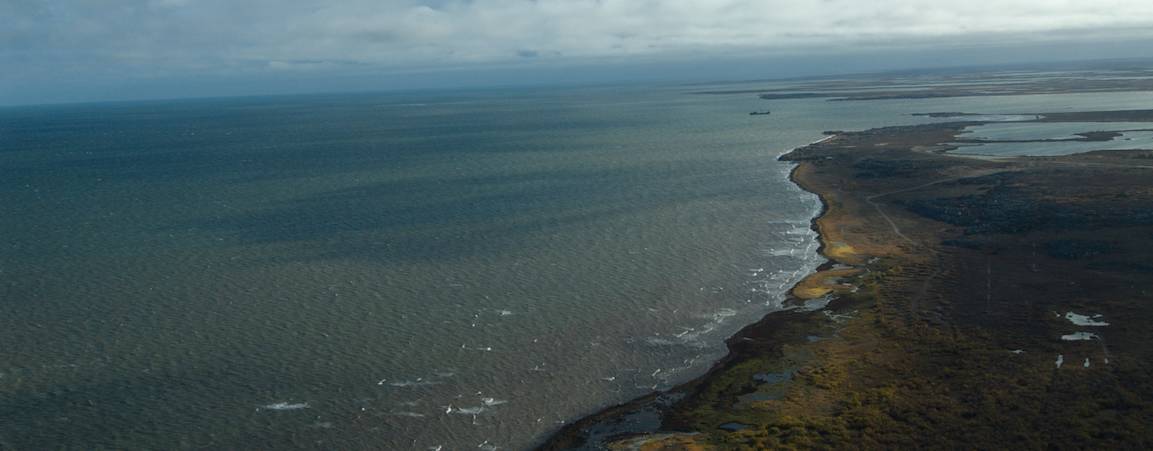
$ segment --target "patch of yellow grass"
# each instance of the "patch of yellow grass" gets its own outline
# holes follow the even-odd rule
[[[615,451],[633,450],[638,451],[670,451],[674,450],[683,451],[703,451],[711,449],[715,449],[715,447],[702,445],[697,440],[700,434],[660,434],[648,436],[631,438],[615,442],[610,444],[609,448]]]
[[[860,270],[855,268],[846,268],[821,271],[811,274],[794,286],[792,292],[794,296],[802,300],[807,300],[820,298],[832,293],[852,288],[840,283],[840,279],[853,276],[860,273]]]
[[[860,253],[852,246],[844,242],[829,242],[823,252],[830,258],[839,261],[848,261],[856,259]]]
[[[807,300],[820,298],[833,292],[832,289],[825,287],[803,287],[799,285],[793,289],[793,295],[802,300]]]

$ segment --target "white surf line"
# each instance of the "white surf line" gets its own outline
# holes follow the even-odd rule
[[[305,409],[310,407],[309,403],[299,403],[280,402],[261,406],[256,410],[268,410],[279,411],[296,410]]]
[[[787,149],[778,153],[778,158],[782,156],[805,147],[822,143],[831,139],[836,138],[840,134],[831,134],[833,135],[828,135],[816,140],[803,145],[798,146]]]

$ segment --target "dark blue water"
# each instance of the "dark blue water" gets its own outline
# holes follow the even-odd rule
[[[784,181],[788,167],[774,161],[775,153],[814,138],[812,130],[795,131],[774,143],[766,123],[745,115],[756,103],[657,91],[585,90],[561,92],[493,92],[240,99],[18,108],[0,111],[0,254],[0,395],[0,444],[24,449],[109,447],[346,448],[524,447],[583,412],[682,380],[709,365],[725,335],[771,308],[784,284],[813,264],[811,235],[805,229],[815,201]]]

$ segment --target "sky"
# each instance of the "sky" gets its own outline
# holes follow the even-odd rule
[[[1146,0],[953,0],[111,0],[0,0],[0,105],[103,100],[531,84],[542,85],[624,81],[765,78],[905,68],[1107,58],[1153,57],[1153,2]]]

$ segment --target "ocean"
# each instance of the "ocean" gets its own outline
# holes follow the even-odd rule
[[[724,353],[723,339],[777,308],[790,286],[822,262],[809,224],[820,202],[787,180],[792,165],[775,160],[780,153],[821,138],[821,131],[928,122],[907,113],[937,111],[1022,112],[1010,98],[843,102],[803,99],[767,102],[752,95],[698,95],[703,86],[561,88],[215,99],[0,108],[0,381],[0,448],[31,449],[526,449],[583,414],[697,377]],[[1060,97],[1024,107],[1065,105]]]

